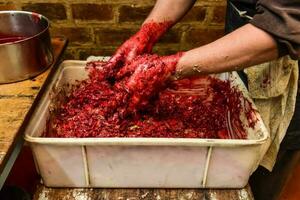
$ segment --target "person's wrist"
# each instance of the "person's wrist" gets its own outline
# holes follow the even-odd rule
[[[177,80],[193,76],[198,75],[202,75],[203,73],[200,66],[198,64],[190,65],[190,61],[188,56],[184,56],[188,54],[183,54],[178,60],[178,62],[177,62],[174,74],[172,78],[173,80]]]
[[[165,61],[163,62],[173,63],[177,67],[179,62],[182,58],[184,56],[185,52],[178,52],[175,54],[165,56],[161,56],[161,58]]]
[[[176,66],[174,77],[174,79],[178,80],[181,79],[191,77],[197,75],[202,75],[207,74],[203,69],[201,65],[199,64],[191,64],[188,57],[182,56],[178,61],[177,65]]]
[[[180,65],[179,64],[179,60],[180,62],[181,58],[184,54],[184,52],[179,52],[177,53],[172,55],[164,56],[161,57],[162,61],[167,65],[165,66],[168,66],[170,73],[170,79],[173,80],[177,79],[179,77],[175,76],[179,74],[177,74],[177,69],[178,69]]]
[[[150,32],[145,30],[142,28],[135,34],[136,39],[137,37],[140,42],[141,44],[141,42],[145,43],[145,47],[152,39],[152,37]]]
[[[139,33],[148,39],[148,42],[152,44],[153,46],[162,36],[167,30],[171,27],[172,23],[171,21],[158,22],[152,21],[146,21],[148,22],[144,23],[139,31]]]

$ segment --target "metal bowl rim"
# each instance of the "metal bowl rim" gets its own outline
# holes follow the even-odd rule
[[[43,30],[32,36],[28,37],[27,37],[24,39],[18,40],[13,42],[9,42],[0,44],[0,46],[8,45],[13,44],[15,44],[30,40],[37,37],[41,35],[48,30],[49,30],[50,25],[49,20],[48,18],[38,13],[26,11],[9,10],[5,10],[7,11],[0,11],[0,15],[3,14],[22,13],[21,14],[33,15],[31,14],[37,15],[41,18],[45,19],[47,23],[47,25]]]

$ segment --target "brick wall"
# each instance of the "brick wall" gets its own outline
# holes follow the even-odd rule
[[[107,0],[32,0],[0,0],[0,10],[24,10],[37,12],[44,15],[50,19],[51,23],[51,36],[64,35],[69,38],[69,45],[65,57],[67,59],[84,59],[89,55],[111,55],[120,44],[138,30],[139,27],[155,3],[155,0],[115,0],[111,1]],[[185,17],[165,35],[155,47],[153,51],[162,54],[170,54],[182,50],[186,50],[210,42],[223,35],[225,14],[226,0],[198,0],[195,5]]]

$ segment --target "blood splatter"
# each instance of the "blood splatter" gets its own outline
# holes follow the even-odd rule
[[[266,88],[269,87],[267,86],[271,84],[271,80],[269,75],[266,75],[263,79],[260,85],[262,88]]]

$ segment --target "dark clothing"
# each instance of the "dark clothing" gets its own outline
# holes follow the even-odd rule
[[[298,89],[295,113],[285,136],[281,144],[280,150],[278,154],[276,162],[272,172],[270,172],[266,169],[260,166],[251,176],[249,182],[254,195],[255,199],[260,200],[266,200],[264,199],[273,200],[278,199],[278,197],[281,193],[283,188],[287,181],[291,172],[295,167],[300,157],[300,122],[299,124],[300,116],[300,92]],[[241,0],[238,2],[234,1],[233,5],[229,1],[227,8],[226,23],[225,27],[226,33],[233,31],[249,22],[266,31],[272,34],[279,43],[279,45],[286,44],[278,48],[283,48],[294,58],[299,58],[300,34],[300,23],[299,19],[300,11],[300,0],[296,6],[298,10],[298,31],[298,36],[291,34],[287,34],[283,37],[276,37],[276,35],[282,34],[282,30],[277,30],[281,27],[290,26],[286,22],[284,26],[279,25],[271,30],[267,30],[272,26],[266,25],[270,19],[266,18],[267,21],[263,21],[263,15],[258,17],[254,17],[259,14],[255,14],[255,9],[253,4],[247,4],[241,3],[249,0]],[[233,6],[234,6],[241,11],[246,11],[249,16],[254,16],[253,20],[246,16],[241,16]],[[247,87],[247,77],[242,71],[238,72]],[[272,2],[272,0],[263,0],[259,2]],[[293,37],[297,37],[297,42],[293,42]],[[285,0],[288,2],[297,2],[293,0]],[[291,27],[290,32],[297,27]],[[298,79],[298,88],[300,88],[300,82]],[[282,0],[277,0],[277,2],[285,2]],[[283,56],[285,51],[280,51]],[[285,19],[288,15],[284,15]],[[258,24],[262,24],[262,26],[256,25]],[[294,49],[297,53],[293,53]],[[259,22],[256,20],[262,20]],[[280,20],[274,20],[277,22]],[[287,30],[283,30],[284,31],[288,32]]]
[[[227,10],[225,28],[225,33],[229,33],[242,26],[246,24],[247,23],[249,23],[250,19],[246,17],[241,17],[239,14],[233,7],[234,6],[240,10],[241,11],[247,11],[247,15],[248,14],[252,16],[256,16],[253,9],[255,8],[249,4],[237,3],[230,4],[230,0],[227,5]],[[296,102],[295,113],[285,136],[281,144],[281,147],[285,149],[300,149],[300,127],[299,123],[300,117],[300,90],[298,90],[298,92]],[[242,71],[238,71],[238,73],[241,78],[245,84],[246,88],[248,84],[248,83],[246,74]],[[298,29],[300,30],[300,20],[299,23]],[[300,81],[298,81],[299,83],[299,89],[300,87]]]
[[[292,59],[300,59],[300,0],[232,0],[235,6],[244,10],[245,10],[239,6],[243,6],[248,8],[247,10],[253,10],[251,11],[247,11],[248,15],[254,18],[248,21],[255,26],[267,32],[272,35],[277,42],[279,46],[278,50],[280,55],[284,55],[289,54]]]
[[[255,16],[255,6],[252,4],[248,4],[237,2],[230,3],[233,1],[229,1],[227,5],[227,10],[225,26],[225,33],[229,33],[251,21],[252,20],[244,16],[241,17],[238,12],[234,7],[235,7],[240,11],[246,11],[248,16]],[[300,125],[299,121],[300,117],[300,90],[298,90],[298,94],[297,95],[295,113],[288,129],[285,137],[282,142],[281,146],[282,148],[291,150],[292,149],[300,149]],[[238,71],[238,73],[247,88],[248,83],[246,74],[242,71]],[[298,81],[299,86],[297,87],[300,88],[300,81]],[[300,14],[300,7],[299,9],[299,16]],[[300,27],[299,28],[299,35],[300,33]],[[299,24],[300,26],[300,21],[299,20]]]

